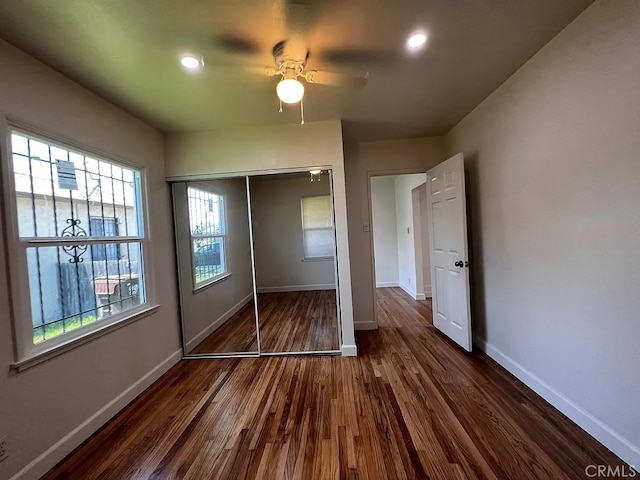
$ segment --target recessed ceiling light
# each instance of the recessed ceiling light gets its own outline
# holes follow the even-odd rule
[[[414,33],[408,38],[407,43],[407,47],[412,50],[420,48],[426,43],[427,37],[424,33]]]
[[[201,68],[203,65],[203,61],[194,56],[190,55],[183,55],[180,60],[182,66],[190,70],[195,70]]]

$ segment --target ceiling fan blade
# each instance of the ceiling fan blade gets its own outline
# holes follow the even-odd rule
[[[285,4],[285,16],[286,28],[290,35],[305,35],[309,33],[317,19],[318,13],[318,9],[313,4],[313,0],[288,0]]]
[[[342,65],[352,65],[356,64],[363,65],[387,65],[393,63],[395,57],[393,52],[381,50],[361,49],[331,49],[320,53],[320,59],[324,62]]]
[[[277,74],[275,66],[266,65],[259,61],[252,61],[252,59],[247,59],[243,57],[230,55],[218,54],[213,53],[204,57],[205,71],[216,74],[225,73],[250,75],[269,76],[273,76]]]
[[[274,67],[264,66],[247,66],[243,68],[249,73],[266,76],[276,76],[278,73]]]
[[[365,75],[357,76],[344,73],[339,73],[323,71],[310,70],[310,71],[305,72],[304,77],[307,82],[315,84],[335,86],[343,86],[353,88],[362,88],[367,84],[369,75],[367,72]]]
[[[224,70],[237,73],[271,77],[277,75],[278,73],[274,67],[260,65],[254,64],[249,64],[236,63],[232,64],[228,64],[224,66]]]
[[[260,53],[260,45],[252,39],[233,34],[219,34],[214,37],[214,44],[219,47],[231,53],[249,55]]]

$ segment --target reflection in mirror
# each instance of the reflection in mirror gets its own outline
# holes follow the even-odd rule
[[[185,355],[214,355],[236,353],[258,353],[256,322],[254,302],[248,207],[245,177],[174,183],[173,188],[176,243],[179,271],[182,326]]]
[[[330,351],[339,349],[339,327],[336,298],[335,240],[330,172],[324,172],[312,175],[308,172],[266,175],[250,177],[251,206],[252,215],[261,353]]]

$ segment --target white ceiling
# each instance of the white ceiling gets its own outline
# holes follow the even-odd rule
[[[235,66],[245,62],[272,65],[271,47],[294,31],[302,31],[309,51],[309,68],[369,73],[369,83],[361,90],[313,85],[308,85],[305,100],[306,121],[343,118],[361,139],[371,139],[444,134],[593,1],[591,0],[232,0],[1,0],[0,5],[0,36],[163,131],[190,131],[299,121],[299,111],[291,106],[279,115],[274,87],[278,79],[249,74]],[[187,74],[179,67],[178,56],[187,51],[203,54],[207,66],[201,74]],[[423,29],[430,35],[426,48],[418,54],[408,54],[403,46],[409,33],[417,29]],[[227,40],[248,39],[259,48],[249,56],[233,55],[221,46],[221,35]],[[293,16],[292,3],[303,3],[306,16]],[[345,49],[358,49],[358,56]]]

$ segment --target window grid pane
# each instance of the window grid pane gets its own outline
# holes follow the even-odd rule
[[[38,344],[144,303],[144,292],[142,265],[142,245],[140,241],[130,242],[121,237],[136,237],[143,231],[138,224],[140,217],[139,203],[140,193],[139,188],[140,172],[90,157],[27,135],[14,131],[11,138],[18,226],[20,240],[35,238],[45,242],[43,246],[26,246],[26,256],[32,313],[33,343]],[[93,239],[111,237],[114,241],[89,245],[75,244],[62,244],[61,240],[84,238]]]
[[[13,161],[16,201],[18,206],[19,238],[44,237],[53,238],[67,236],[64,232],[69,225],[68,219],[76,220],[88,236],[96,236],[89,227],[90,217],[119,218],[119,236],[137,236],[143,231],[138,225],[137,187],[140,172],[123,167],[113,166],[107,162],[87,157],[79,153],[52,146],[13,131],[11,136],[13,148]]]
[[[331,199],[330,195],[302,197],[302,220],[303,232],[304,254],[305,258],[328,258],[334,256],[334,235],[331,203]]]
[[[198,286],[227,272],[225,249],[225,235],[226,231],[225,220],[224,197],[210,192],[195,188],[189,187],[187,191],[190,227],[192,243],[194,285]]]
[[[193,249],[194,279],[195,285],[201,284],[226,272],[224,242],[224,237],[214,237],[210,238],[201,238],[193,240]]]
[[[224,201],[223,196],[212,193],[191,187],[188,187],[188,200],[191,235],[224,235]]]
[[[305,257],[308,258],[320,258],[333,257],[334,253],[334,246],[333,229],[308,229],[304,231]]]
[[[114,261],[93,259],[91,255],[91,250],[87,250],[83,262],[72,263],[64,260],[69,256],[68,246],[34,247],[27,248],[27,259],[30,283],[32,323],[34,334],[34,344],[56,337],[73,330],[135,307],[144,303],[144,298],[141,263],[141,242],[106,244],[109,246],[131,254]]]

